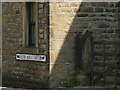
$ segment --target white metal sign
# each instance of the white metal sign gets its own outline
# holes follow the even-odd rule
[[[30,60],[37,61],[41,61],[45,62],[46,60],[46,56],[44,55],[38,55],[26,54],[16,54],[16,59],[21,60]]]

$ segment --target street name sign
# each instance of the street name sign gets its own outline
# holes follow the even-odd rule
[[[19,60],[26,60],[39,61],[45,62],[46,60],[46,56],[44,55],[38,55],[26,54],[16,54],[16,59]]]

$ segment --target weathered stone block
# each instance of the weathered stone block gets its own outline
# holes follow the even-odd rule
[[[99,28],[108,28],[109,26],[110,25],[106,22],[100,22],[98,25]]]
[[[68,2],[70,3],[70,7],[80,7],[82,3],[83,2],[76,2],[72,3],[74,2]]]
[[[117,9],[113,9],[115,8],[111,9],[109,8],[108,10],[108,8],[104,11],[109,12],[117,12]]]
[[[67,13],[72,11],[72,9],[70,8],[62,8],[61,7],[60,12],[64,12]]]
[[[98,2],[97,6],[98,5],[100,7],[108,7],[109,6],[109,2]]]
[[[103,8],[95,8],[95,12],[103,12]]]
[[[81,11],[80,9],[80,11],[89,13],[94,12],[94,8],[90,7],[84,7],[84,9],[83,7]]]
[[[78,17],[87,17],[89,15],[87,14],[77,14]]]
[[[40,48],[46,48],[46,44],[42,44],[41,43]]]
[[[50,62],[52,63],[56,63],[57,55],[56,57],[56,52],[50,52],[50,58],[51,58]]]
[[[87,2],[86,1],[85,6],[87,7],[91,6],[89,7],[93,6],[97,6],[97,3],[95,2]]]

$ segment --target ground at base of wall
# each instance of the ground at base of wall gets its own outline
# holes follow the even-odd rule
[[[4,87],[0,87],[0,90],[28,90],[30,89],[26,89],[18,88],[12,88]]]
[[[77,86],[75,87],[73,88],[103,88],[105,87],[95,86]]]
[[[89,88],[93,89],[96,88],[97,89],[98,88],[103,90],[107,88],[109,88],[114,90],[118,89],[116,90],[120,90],[120,87],[115,88],[111,86],[106,87],[98,86],[78,86],[74,87],[71,88],[79,88],[80,89],[87,88],[85,89]],[[60,88],[66,88],[64,87],[57,87]]]
[[[79,90],[81,89],[82,90],[84,87],[84,89],[87,88],[85,89],[90,88],[94,90],[96,88],[97,89],[98,88],[103,90],[106,89],[106,88],[98,86],[83,86],[85,87],[81,86],[77,86],[72,88],[79,88]],[[12,88],[4,87],[0,87],[0,90],[29,90],[31,89],[27,89],[17,88]],[[120,89],[120,87],[117,87],[119,88],[115,88],[118,90]],[[114,88],[110,88],[114,90],[116,89]],[[63,87],[57,87],[60,88],[65,88]]]

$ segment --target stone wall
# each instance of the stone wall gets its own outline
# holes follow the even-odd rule
[[[36,53],[35,49],[32,51],[29,49],[22,47],[23,37],[23,3],[19,3],[7,2],[3,3],[2,16],[2,47],[3,45],[2,50],[3,56],[2,54],[3,62],[2,60],[3,70],[3,85],[13,86],[17,87],[38,88],[45,87],[49,84],[48,79],[49,76],[50,86],[51,87],[56,87],[64,81],[69,79],[71,76],[75,75],[74,63],[75,61],[75,43],[76,33],[80,32],[84,30],[88,30],[93,32],[93,40],[96,41],[102,41],[100,40],[108,41],[112,41],[118,40],[118,3],[108,2],[75,2],[50,2],[49,5],[49,27],[50,31],[49,33],[48,26],[48,21],[44,18],[40,19],[39,25],[40,45],[39,53]],[[16,53],[23,53],[21,52],[28,53],[40,54],[44,54],[49,57],[47,57],[47,61],[46,63],[27,61],[17,61],[15,58]],[[113,45],[106,45],[105,50],[114,52],[115,46]],[[103,45],[95,45],[94,50],[97,51],[101,51],[104,49]],[[104,56],[95,56],[93,60],[96,61],[103,61]],[[114,60],[114,57],[109,57],[111,58],[106,58],[109,60]],[[48,48],[50,49],[49,51],[50,55],[50,59],[48,53]],[[48,40],[48,36],[50,36],[50,40]],[[44,13],[41,16],[45,17]],[[45,30],[40,30],[42,29],[43,26]],[[41,9],[43,5],[40,5]],[[48,47],[48,41],[50,42]],[[95,68],[96,71],[99,68]],[[48,71],[49,68],[49,73]]]
[[[53,86],[53,87],[58,85],[58,83],[62,83],[62,81],[67,80],[68,80],[70,76],[74,75],[74,62],[75,44],[75,38],[76,34],[74,32],[77,30],[73,27],[71,27],[72,25],[72,23],[76,14],[76,11],[75,13],[74,9],[78,10],[79,8],[80,3],[76,3],[60,2],[58,3],[50,3],[50,35],[50,75],[51,73],[50,78],[51,86]]]
[[[32,48],[23,47],[22,43],[23,41],[23,2],[4,2],[2,6],[2,32],[3,36],[2,37],[3,42],[2,43],[2,67],[3,65],[2,70],[3,82],[3,86],[7,86],[20,87],[31,88],[35,88],[48,87],[48,62],[42,63],[43,62],[29,61],[19,61],[15,59],[16,53],[25,53],[40,54],[46,54],[44,55],[48,56],[48,53],[46,53],[48,49],[47,48],[47,41],[48,36],[46,34],[46,36],[44,35],[44,38],[39,40],[40,41],[39,48],[39,52],[36,51],[38,48],[30,49]],[[42,2],[41,5],[38,7],[42,9],[41,10],[44,8],[42,4],[43,4]],[[47,20],[43,23],[47,25],[48,21]],[[47,30],[46,28],[45,33],[41,33],[44,34],[45,34]],[[43,16],[43,14],[39,17],[39,18]],[[39,25],[41,25],[40,23]]]
[[[2,86],[2,3],[0,1],[0,21],[1,19],[0,24],[0,86]]]
[[[66,80],[69,80],[70,76],[74,75],[75,73],[74,67],[75,57],[74,53],[75,51],[75,41],[76,33],[80,32],[83,30],[87,30],[92,31],[93,35],[93,41],[103,41],[101,40],[108,41],[117,41],[118,39],[118,5],[120,5],[116,2],[80,2],[82,3],[74,2],[58,2],[52,3],[51,1],[50,6],[50,71],[51,75],[50,77],[51,85],[56,86],[59,84],[57,83],[61,83]],[[115,45],[114,45],[108,44],[110,45],[105,45],[105,50],[109,52],[112,51],[112,52],[116,52],[115,49]],[[94,46],[94,50],[96,53],[96,51],[100,52],[104,50],[103,44],[99,45],[98,44]],[[98,56],[96,55],[93,60],[95,61],[99,61],[103,62],[104,57],[102,56]],[[107,57],[106,61],[107,60],[115,60],[115,57]],[[97,67],[95,67],[95,71],[99,70],[99,68]]]

